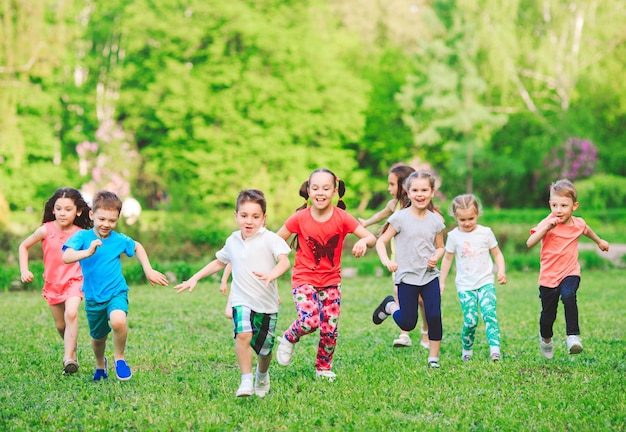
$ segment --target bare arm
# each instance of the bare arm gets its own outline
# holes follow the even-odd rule
[[[179,293],[187,289],[192,292],[195,287],[200,280],[221,270],[225,268],[226,264],[216,259],[209,263],[195,274],[189,279],[179,284],[174,287],[177,291]]]
[[[376,243],[376,237],[371,233],[363,226],[359,225],[355,230],[354,233],[359,239],[354,245],[352,250],[352,254],[357,258],[363,256],[366,252],[368,247],[373,247]]]
[[[443,293],[445,288],[446,281],[453,261],[454,253],[449,252],[445,251],[441,266],[440,283],[440,292]]]
[[[600,238],[588,225],[587,227],[587,231],[585,235],[587,237],[594,241],[602,251],[608,251],[609,249],[609,243],[606,241]]]
[[[135,241],[135,254],[137,258],[142,265],[145,275],[147,279],[153,287],[156,283],[163,286],[168,286],[168,281],[166,276],[156,270],[153,269],[150,263],[147,253],[141,243]]]
[[[388,254],[387,249],[387,245],[396,234],[397,233],[393,226],[389,225],[386,230],[382,233],[376,242],[376,250],[380,260],[383,266],[387,268],[392,273],[396,271],[398,267],[397,263],[390,260]]]
[[[436,235],[435,240],[435,245],[436,249],[435,253],[428,261],[428,268],[435,268],[440,259],[442,258],[445,252],[443,235],[443,231]]]
[[[276,233],[279,236],[284,240],[287,241],[287,240],[292,234],[285,226],[284,224]]]
[[[497,277],[498,283],[502,284],[506,284],[507,282],[505,263],[505,261],[502,253],[498,246],[493,247],[490,251],[493,257],[498,270]]]
[[[385,208],[376,213],[368,219],[359,219],[360,224],[364,227],[380,222],[384,220],[393,214],[395,207],[397,203],[397,199],[392,199],[386,204]]]
[[[221,279],[220,284],[220,290],[222,294],[226,295],[228,291],[228,280],[232,271],[232,263],[228,263],[224,269]]]
[[[253,272],[253,274],[262,280],[266,281],[266,287],[268,287],[271,282],[276,279],[283,275],[290,267],[290,262],[286,254],[280,254],[278,257],[278,261],[276,265],[269,274],[262,274],[257,272]]]
[[[98,247],[102,245],[102,241],[99,239],[94,239],[91,243],[88,249],[82,250],[76,250],[69,248],[66,249],[63,254],[62,259],[65,264],[69,264],[90,257],[94,255]]]
[[[18,257],[21,276],[21,281],[24,283],[29,283],[34,280],[34,276],[32,272],[30,272],[28,264],[29,250],[33,245],[43,240],[47,232],[45,226],[41,226],[36,230],[21,243],[18,248]]]
[[[526,244],[528,248],[531,248],[541,241],[547,232],[554,228],[558,222],[558,218],[553,217],[548,219],[548,223],[544,226],[540,227],[533,233],[529,237]]]

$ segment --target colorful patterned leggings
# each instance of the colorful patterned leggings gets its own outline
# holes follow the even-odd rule
[[[471,350],[474,343],[475,334],[478,323],[479,306],[485,326],[486,334],[488,341],[490,347],[500,347],[500,330],[496,314],[496,294],[494,284],[487,284],[476,290],[458,292],[464,322],[462,330],[462,348],[465,350]]]
[[[316,359],[316,370],[330,370],[332,366],[332,361],[337,341],[337,326],[340,313],[341,286],[319,287],[314,287],[310,285],[302,285],[293,288],[292,292],[298,317],[285,332],[284,336],[289,342],[297,343],[301,336],[315,332],[319,327],[320,331],[320,337]]]

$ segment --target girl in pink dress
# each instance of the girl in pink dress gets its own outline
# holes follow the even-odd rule
[[[35,277],[28,267],[29,249],[38,242],[42,243],[44,270],[43,277],[44,281],[43,296],[48,302],[57,330],[64,341],[64,347],[63,374],[72,374],[78,371],[77,353],[78,319],[78,308],[83,297],[82,288],[83,277],[79,263],[67,264],[62,263],[62,246],[77,230],[91,228],[91,222],[89,215],[90,209],[78,190],[71,188],[59,188],[45,204],[42,225],[38,228],[19,245],[19,261],[22,283],[31,283]]]

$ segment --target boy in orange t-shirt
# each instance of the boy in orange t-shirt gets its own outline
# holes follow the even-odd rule
[[[563,179],[551,184],[549,204],[552,212],[530,231],[530,236],[527,241],[527,245],[530,249],[541,240],[539,291],[542,304],[542,310],[540,318],[540,350],[548,360],[554,357],[553,334],[553,324],[556,319],[559,297],[563,303],[566,324],[568,354],[579,354],[583,349],[579,336],[578,310],[576,295],[580,282],[580,266],[578,262],[578,239],[582,234],[593,240],[602,251],[608,251],[609,243],[599,237],[585,222],[582,218],[574,217],[573,213],[579,206],[575,186],[568,180]]]

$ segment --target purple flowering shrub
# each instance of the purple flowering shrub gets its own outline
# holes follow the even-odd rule
[[[566,178],[572,181],[591,177],[595,172],[596,165],[598,161],[598,149],[590,140],[577,137],[571,137],[558,147],[553,148],[550,154],[544,161],[544,165],[547,169],[548,175],[551,180]]]

